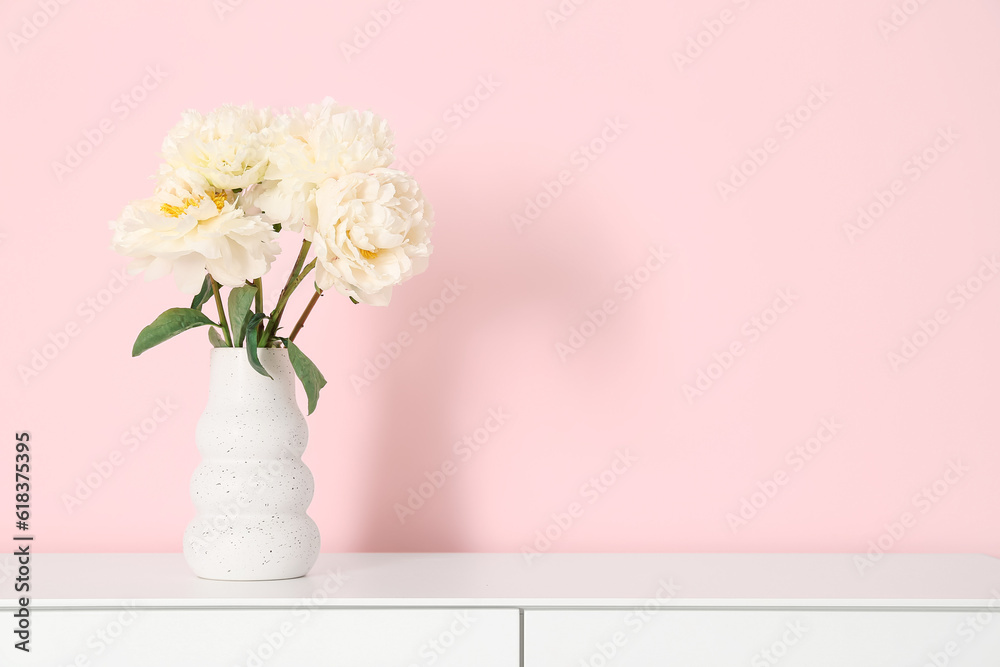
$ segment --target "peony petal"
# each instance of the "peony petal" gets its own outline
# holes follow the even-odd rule
[[[173,266],[175,282],[179,290],[186,294],[198,294],[203,283],[206,271],[204,259],[197,255],[191,254],[183,257],[176,261]]]

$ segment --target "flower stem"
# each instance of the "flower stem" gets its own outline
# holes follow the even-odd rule
[[[222,328],[227,346],[233,347],[232,339],[223,306],[220,293],[219,284],[213,277],[209,276],[210,278]]]
[[[271,320],[276,324],[269,334],[273,340],[273,336],[276,332],[288,298],[316,265],[316,259],[313,259],[309,264],[305,266],[296,278],[289,284],[287,294],[284,298],[284,301],[280,303],[282,309],[278,316],[277,320]],[[261,346],[266,347],[267,343]],[[268,327],[270,330],[270,322]]]
[[[295,325],[289,337],[289,341],[294,341],[295,338],[304,325],[305,321],[310,314],[320,296],[324,293],[317,287],[315,292],[304,311]]]
[[[312,242],[304,239],[301,248],[291,272],[281,292],[277,303],[269,318],[268,324],[261,339],[260,347],[268,347],[268,346],[276,331],[288,299],[301,280],[304,262]],[[309,269],[315,264],[315,259]]]
[[[262,313],[262,301],[263,297],[262,286],[262,278],[256,278],[252,284],[256,287],[256,291],[254,299],[255,309],[255,313]]]
[[[256,291],[254,299],[255,313],[259,314],[263,312],[263,294],[262,279],[259,277],[254,280],[254,286],[256,287]],[[264,329],[263,322],[260,322],[257,327],[258,331],[258,340],[260,339]]]

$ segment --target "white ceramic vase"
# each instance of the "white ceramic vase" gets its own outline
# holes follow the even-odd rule
[[[274,379],[262,376],[250,366],[245,348],[215,348],[211,352],[209,398],[196,429],[196,443],[203,460],[192,475],[190,490],[198,514],[187,527],[184,538],[184,552],[187,563],[198,577],[226,580],[268,580],[303,577],[315,563],[321,546],[318,528],[306,512],[314,491],[313,476],[301,459],[308,437],[307,423],[295,397],[295,375],[285,349],[260,349],[258,358]]]

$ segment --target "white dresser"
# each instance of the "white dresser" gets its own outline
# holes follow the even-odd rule
[[[762,667],[1000,667],[1000,560],[980,555],[887,555],[875,563],[848,555],[685,554],[554,554],[537,556],[529,563],[518,554],[325,554],[307,578],[270,582],[218,582],[195,579],[179,554],[56,554],[33,556],[31,572],[30,654],[15,650],[13,575],[5,576],[0,601],[3,643],[0,665],[52,667],[370,667],[603,667],[607,666]]]

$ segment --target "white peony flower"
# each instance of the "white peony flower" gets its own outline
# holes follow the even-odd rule
[[[262,184],[256,185],[241,194],[242,205],[249,211],[261,214],[264,218],[273,224],[280,223],[283,228],[298,232],[303,230],[307,239],[311,240],[312,231],[315,227],[316,214],[315,209],[315,185],[292,179],[286,179],[278,181],[266,181]]]
[[[296,231],[304,229],[309,240],[316,223],[316,215],[313,195],[319,184],[329,179],[389,166],[393,161],[393,135],[386,121],[370,111],[359,111],[339,105],[330,97],[320,104],[307,107],[304,111],[296,109],[276,118],[272,126],[276,138],[265,175],[265,182],[248,193],[247,203],[260,208],[268,219]]]
[[[270,127],[272,115],[268,109],[255,110],[252,106],[223,105],[205,116],[194,110],[184,112],[180,123],[169,132],[161,148],[166,163],[161,167],[160,177],[169,177],[176,169],[190,170],[205,180],[207,187],[223,190],[244,189],[262,180],[268,165],[268,155],[276,137]]]
[[[127,270],[133,274],[144,271],[147,282],[172,272],[178,287],[184,293],[197,294],[208,271],[222,285],[239,286],[266,273],[279,249],[273,227],[258,216],[248,216],[229,199],[224,191],[197,186],[198,176],[181,171],[162,183],[153,197],[135,202],[127,206],[119,219],[110,223],[113,233],[113,248],[122,255],[133,258]]]
[[[267,180],[279,180],[290,177],[317,185],[330,177],[337,178],[349,173],[369,171],[376,168],[387,167],[393,162],[393,133],[384,119],[370,111],[360,111],[337,104],[332,98],[327,98],[320,104],[311,105],[303,111],[293,109],[275,120],[274,129],[278,139],[275,146],[274,159],[267,169]]]
[[[317,215],[317,225],[313,238],[313,247],[317,254],[316,285],[323,290],[333,287],[342,294],[372,305],[388,305],[392,287],[426,269],[432,249],[429,233],[433,223],[431,210],[416,182],[407,174],[397,170],[379,168],[367,173],[354,173],[325,181],[317,188],[315,199]]]

